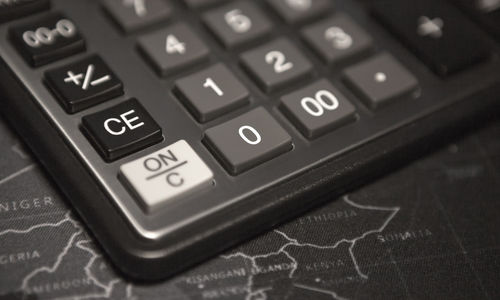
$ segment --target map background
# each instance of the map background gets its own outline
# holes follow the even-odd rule
[[[0,121],[0,299],[265,299],[376,299],[399,298],[424,299],[500,299],[500,120],[424,158],[357,191],[320,208],[165,282],[147,285],[130,282],[115,272],[49,179],[6,124]]]

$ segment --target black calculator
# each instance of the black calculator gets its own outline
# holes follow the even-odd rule
[[[394,0],[236,0],[0,0],[0,109],[32,149],[119,269],[133,278],[161,280],[353,188],[372,177],[385,172],[500,111],[499,27],[483,22],[500,7],[496,1]]]

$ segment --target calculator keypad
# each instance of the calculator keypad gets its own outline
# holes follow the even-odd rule
[[[307,44],[321,57],[323,61],[329,64],[337,64],[366,52],[372,45],[372,38],[348,16],[344,14],[338,14],[325,20],[307,27],[302,31],[302,35]]]
[[[98,151],[105,160],[111,161],[161,141],[163,139],[162,134],[162,130],[142,105],[135,99],[131,99],[117,105],[82,118],[82,129]]]
[[[248,102],[249,93],[247,89],[234,75],[229,69],[220,63],[209,68],[181,79],[175,83],[175,88],[180,97],[200,122],[205,122],[218,117],[236,108],[240,107]]]
[[[165,20],[169,18],[172,12],[171,8],[167,2],[163,0],[149,0],[145,1],[125,0],[104,0],[103,4],[108,12],[123,31],[128,33],[139,30],[154,24]]]
[[[207,210],[227,200],[238,199],[267,185],[288,178],[341,152],[354,143],[373,136],[369,125],[385,117],[383,107],[397,101],[411,101],[418,88],[418,80],[401,63],[381,49],[374,38],[349,15],[339,11],[330,0],[241,0],[237,1],[217,0],[150,1],[106,0],[90,4],[74,0],[76,5],[96,5],[103,16],[91,21],[75,17],[75,23],[60,13],[48,13],[25,24],[19,23],[7,27],[14,46],[30,65],[38,66],[61,59],[68,59],[38,71],[43,74],[43,82],[59,104],[50,96],[47,107],[63,120],[62,125],[77,128],[70,138],[77,151],[120,206],[133,209],[124,213],[157,234],[176,218],[163,219],[170,203],[179,199]],[[67,56],[85,51],[85,42],[78,28],[79,23],[87,34],[100,34],[87,39],[92,52],[74,59]],[[206,193],[207,202],[194,196],[197,192]],[[109,26],[113,21],[120,26]]]
[[[231,49],[253,41],[269,33],[272,28],[272,24],[268,18],[250,1],[247,2],[239,1],[210,11],[205,14],[203,19],[208,28],[215,36],[226,48]]]
[[[152,65],[155,70],[163,77],[179,70],[190,66],[204,60],[208,57],[209,50],[196,34],[185,24],[180,23],[145,35],[139,38],[139,46],[146,58]]]
[[[265,45],[244,53],[241,57],[242,63],[252,76],[256,80],[263,90],[268,91],[272,91],[304,76],[312,71],[312,65],[302,53],[291,43],[285,39],[281,38]]]
[[[205,133],[205,140],[208,145],[230,173],[234,175],[238,174],[292,149],[292,141],[290,136],[268,112],[263,108],[257,108],[218,126],[208,129]]]
[[[10,33],[11,38],[18,51],[31,66],[36,67],[49,63],[85,50],[85,42],[74,22],[63,15],[58,13],[53,13],[35,19],[24,24],[11,28]]]
[[[64,108],[69,113],[74,113],[95,105],[99,103],[123,94],[123,86],[121,82],[113,72],[101,58],[95,54],[86,58],[70,64],[49,71],[45,73],[45,78],[48,86]]]
[[[264,92],[274,93],[295,83],[299,86],[276,101],[276,105],[287,121],[297,128],[305,138],[311,141],[331,131],[356,120],[357,109],[338,88],[325,79],[319,79],[300,88],[301,81],[309,81],[309,76],[313,77],[313,64],[295,43],[284,37],[278,37],[268,42],[248,49],[239,54],[240,65]],[[265,108],[258,106],[249,111],[205,130],[203,142],[231,175],[238,175],[292,149],[292,138]],[[83,117],[81,129],[106,162],[110,162],[162,141],[162,130],[139,101],[134,98]],[[171,91],[199,123],[210,122],[250,103],[251,95],[244,83],[222,62],[176,79]],[[123,94],[123,84],[102,59],[95,54],[78,61],[45,72],[45,82],[67,112],[75,113]],[[209,48],[193,29],[185,23],[176,23],[140,35],[137,39],[138,51],[161,77],[166,77],[209,60],[211,55]],[[343,76],[346,84],[372,109],[376,109],[415,90],[418,84],[414,76],[388,54],[382,54],[344,69]],[[342,13],[336,14],[303,27],[299,32],[305,45],[310,47],[326,64],[346,63],[366,52],[372,47],[373,39],[348,16]],[[206,27],[226,49],[249,46],[255,41],[262,41],[272,30],[273,24],[256,3],[249,1],[235,1],[206,11],[199,16]],[[73,23],[59,14],[50,14],[34,23],[11,29],[11,36],[20,48],[19,36],[35,50],[28,60],[37,65],[83,50],[84,42]],[[124,32],[129,33],[168,19],[174,13],[170,3],[159,0],[145,2],[105,0],[103,4],[107,12],[120,26]],[[174,198],[207,183],[213,176],[209,170],[199,182],[194,182],[185,190],[156,193],[141,187],[154,184],[141,178],[140,163],[150,156],[146,156],[121,166],[121,177],[139,198],[145,211],[149,214],[169,199]],[[333,5],[327,0],[302,1],[290,0],[267,0],[267,4],[287,23],[298,25],[328,13]],[[211,7],[224,1],[214,0],[200,1],[185,0],[187,6],[196,8]],[[195,153],[186,142],[182,141],[165,148],[154,154],[183,148],[194,157]],[[56,35],[43,34],[49,26],[55,27]],[[42,49],[50,54],[37,54]],[[53,50],[58,56],[49,56]],[[28,31],[33,27],[42,28]]]

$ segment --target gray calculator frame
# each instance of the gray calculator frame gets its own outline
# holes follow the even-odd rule
[[[326,67],[289,27],[273,19],[276,28],[270,36],[243,49],[249,50],[274,38],[286,36],[311,60],[315,68],[312,77],[277,92],[265,94],[244,71],[238,61],[239,52],[226,52],[209,33],[196,15],[175,2],[176,15],[167,22],[131,35],[124,35],[104,11],[98,1],[54,0],[52,11],[61,11],[76,23],[86,41],[87,51],[38,68],[31,68],[17,52],[8,38],[8,28],[26,20],[21,20],[0,25],[0,104],[3,111],[31,147],[119,268],[130,276],[146,279],[156,279],[166,277],[323,202],[327,199],[365,181],[367,177],[387,171],[416,153],[440,143],[444,134],[459,133],[483,116],[498,111],[500,90],[500,62],[497,57],[499,48],[492,42],[493,54],[489,60],[445,80],[435,75],[379,25],[374,22],[358,4],[350,1],[335,1],[337,9],[346,12],[374,38],[376,44],[370,55],[383,51],[391,53],[418,78],[420,87],[417,93],[377,111],[370,110],[342,83],[341,72],[347,65]],[[211,189],[166,204],[160,211],[148,216],[118,178],[119,167],[123,164],[158,150],[184,138],[214,172],[215,185]],[[203,131],[231,119],[257,106],[263,106],[292,137],[294,149],[237,176],[230,175],[203,143]],[[132,97],[137,98],[163,129],[163,142],[107,164],[80,130],[81,117],[104,109]],[[125,95],[71,115],[66,113],[43,83],[43,72],[77,60],[91,54],[99,54],[124,84]],[[283,114],[279,106],[279,97],[325,77],[357,107],[357,120],[314,140],[306,139]],[[200,125],[173,92],[174,80],[212,65],[221,61],[247,86],[251,95],[249,104],[212,121]],[[207,62],[165,78],[160,78],[137,50],[137,38],[142,34],[181,21],[188,23],[212,51]],[[264,2],[252,0],[265,12]]]

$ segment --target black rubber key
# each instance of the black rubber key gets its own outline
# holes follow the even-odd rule
[[[282,97],[282,109],[287,116],[301,132],[307,138],[312,139],[355,120],[355,115],[356,109],[344,96],[325,79],[322,79],[312,84],[292,93]]]
[[[136,99],[131,99],[102,111],[83,117],[82,122],[82,129],[89,139],[105,160],[111,161],[161,141],[163,139],[161,129],[150,115]]]
[[[49,71],[45,73],[46,82],[51,90],[64,108],[69,113],[74,113],[112,98],[123,94],[123,87],[122,83],[101,58],[95,54],[86,58],[70,64]]]
[[[199,63],[208,58],[209,50],[202,40],[185,24],[179,23],[174,25],[149,33],[139,38],[139,47],[143,54],[160,76],[166,76],[193,65]]]
[[[166,20],[172,15],[172,7],[166,2],[162,0],[152,0],[144,1],[124,0],[120,1],[114,0],[104,0],[103,4],[108,12],[123,31],[127,33],[142,29]]]
[[[238,174],[247,170],[288,151],[292,149],[292,141],[290,136],[272,116],[263,107],[259,107],[231,120],[209,129],[205,133],[205,142],[214,153],[218,157],[229,172],[234,175]]]
[[[84,40],[75,24],[69,19],[58,13],[53,13],[12,28],[10,31],[10,36],[17,49],[27,62],[33,66],[40,66],[85,50],[85,44]]]
[[[219,63],[209,68],[183,78],[175,82],[175,89],[179,96],[196,118],[201,122],[209,121],[245,104],[248,102],[249,93],[245,86],[237,79],[237,77],[222,64]]]
[[[486,40],[482,38],[482,32],[456,8],[445,1],[427,0],[382,0],[373,2],[374,14],[412,50],[439,75],[445,76],[463,69],[486,58],[489,54],[489,47]]]
[[[50,8],[50,0],[11,0],[9,1],[0,1],[0,23],[29,15],[41,11],[46,10]]]
[[[393,57],[387,53],[383,53],[350,67],[344,71],[344,75],[346,82],[361,98],[371,109],[377,109],[411,93],[418,87],[418,81],[412,74]]]
[[[352,58],[356,58],[365,53],[370,49],[373,43],[371,36],[351,18],[347,15],[339,13],[334,16],[306,27],[302,32],[303,38],[310,47],[321,57],[323,61],[331,65],[352,60]]]
[[[284,38],[280,38],[257,48],[246,52],[241,55],[241,60],[245,68],[265,91],[273,91],[308,75],[313,69],[311,64],[305,56],[290,42]]]
[[[272,29],[272,24],[263,12],[251,1],[246,2],[242,1],[237,1],[208,12],[202,17],[207,27],[224,46],[226,48],[231,49],[251,42],[268,34]]]

